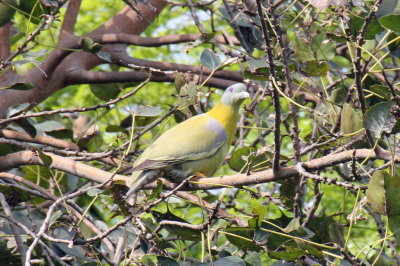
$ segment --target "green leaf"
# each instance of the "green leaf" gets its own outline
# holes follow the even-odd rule
[[[388,218],[389,227],[392,232],[394,235],[397,242],[397,246],[399,246],[400,240],[400,215],[389,215]]]
[[[102,45],[98,43],[93,43],[95,44],[90,45],[90,47],[89,47],[91,52],[95,54],[98,54],[102,48]]]
[[[72,140],[73,138],[73,131],[69,129],[64,128],[60,129],[56,129],[51,131],[46,131],[46,134],[53,137],[61,139],[67,139]]]
[[[345,101],[348,91],[346,89],[342,88],[339,88],[332,90],[330,98],[332,102],[337,104],[341,104]]]
[[[324,256],[323,252],[316,247],[312,246],[313,245],[304,244],[304,242],[298,242],[298,246],[303,250],[305,250],[312,255],[318,258],[323,258]]]
[[[0,89],[5,89],[22,90],[29,90],[33,88],[34,88],[34,87],[33,83],[29,83],[29,82],[27,83],[16,83],[9,87],[1,88]]]
[[[336,47],[335,43],[331,40],[327,39],[325,33],[321,33],[314,37],[311,43],[311,47],[314,54],[315,59],[323,61],[332,60],[336,53]]]
[[[220,58],[210,49],[208,48],[204,50],[201,55],[201,64],[204,66],[214,70],[218,68],[220,66],[221,62]]]
[[[365,36],[366,41],[367,40],[374,40],[376,35],[383,31],[383,29],[381,25],[377,19],[372,19],[370,23],[367,28]]]
[[[272,158],[273,154],[265,149],[261,149],[257,150],[257,148],[253,147],[244,147],[235,151],[232,155],[228,163],[231,168],[232,169],[238,172],[246,173],[250,170],[255,172],[265,170],[266,167],[270,166],[270,158]],[[282,155],[280,160],[285,160],[288,158]]]
[[[367,203],[370,205],[372,212],[379,214],[385,215],[386,214],[385,203],[384,175],[385,177],[386,172],[379,170],[373,173],[372,177],[369,182],[368,187],[366,194],[367,198]]]
[[[311,48],[310,44],[303,40],[297,37],[295,37],[295,42],[294,46],[295,54],[299,62],[300,61],[315,61],[316,58],[314,57],[313,52]]]
[[[186,84],[186,82],[184,78],[181,74],[177,74],[175,78],[175,83],[174,81],[175,87],[175,88],[178,94],[180,94],[180,91],[182,87]]]
[[[397,192],[400,190],[400,172],[398,168],[393,176],[382,170],[375,171],[368,185],[368,188],[366,193],[367,197],[367,203],[371,206],[371,210],[375,213],[384,215],[393,216],[400,215],[400,193]]]
[[[19,151],[23,150],[21,149],[23,148],[19,148],[13,145],[11,145],[0,143],[0,156],[4,156],[4,155]]]
[[[33,138],[37,135],[37,131],[35,127],[28,121],[30,120],[23,118],[25,119],[21,119],[14,121],[17,124],[27,133]]]
[[[400,195],[399,191],[400,187],[400,168],[396,168],[395,174],[392,176],[387,175],[385,178],[386,202],[387,200],[386,207],[386,211],[388,215],[389,226],[394,235],[399,247],[400,239]]]
[[[254,153],[256,149],[253,147],[242,147],[244,148],[237,149],[232,155],[228,163],[232,170],[236,171],[237,172],[245,173],[248,169],[248,158],[253,151]]]
[[[99,152],[100,148],[103,143],[103,139],[100,135],[96,135],[92,137],[87,144],[87,151],[90,152]]]
[[[197,92],[197,85],[195,83],[191,82],[187,83],[185,83],[180,89],[179,95],[182,96],[189,96],[189,98],[196,96]]]
[[[231,228],[226,228],[225,231],[230,234],[225,234],[226,238],[234,245],[240,249],[255,251],[259,251],[260,247],[256,245],[253,241],[254,235],[255,230],[253,228],[243,227],[229,227]]]
[[[44,132],[48,132],[58,130],[65,129],[65,126],[59,122],[54,120],[48,120],[41,123],[36,124],[35,127],[36,128]]]
[[[20,1],[19,10],[17,10],[21,13],[28,19],[33,23],[36,24],[40,23],[44,14],[50,14],[50,8],[42,4],[40,1],[36,0],[22,0]]]
[[[316,234],[307,228],[302,226],[300,223],[300,219],[298,218],[293,218],[290,222],[284,229],[285,232],[295,236],[301,237],[305,239],[309,239],[313,237]]]
[[[398,38],[400,35],[400,34],[395,34],[397,33],[392,32],[389,36],[387,40],[389,47],[390,53],[398,58],[400,58],[400,39]]]
[[[344,228],[343,224],[333,222],[329,222],[331,223],[327,224],[327,228],[330,240],[331,241],[323,241],[326,242],[333,242],[339,244],[340,246],[344,246],[345,245],[344,232]],[[319,235],[316,231],[316,235],[318,235],[319,237]]]
[[[245,258],[246,265],[257,266],[261,266],[263,265],[261,259],[260,253],[256,252],[247,252],[248,255]]]
[[[20,104],[14,105],[9,108],[8,107],[7,114],[6,118],[13,116],[15,116],[21,114],[30,109],[31,105],[32,104],[27,103],[24,103]]]
[[[174,259],[167,257],[161,256],[157,256],[158,265],[161,266],[179,266],[179,262],[178,264]]]
[[[362,118],[358,115],[356,111],[352,106],[352,105],[348,103],[344,103],[341,115],[341,122],[340,127],[341,131],[345,134],[350,134],[356,132],[362,128],[363,128],[363,122]],[[362,133],[360,131],[360,133],[358,135]]]
[[[368,258],[369,263],[370,263],[369,265],[389,266],[398,265],[395,258],[391,257],[386,254],[382,252],[382,253],[375,252],[375,253],[371,255],[372,256]],[[353,265],[350,263],[346,264],[349,265]],[[385,2],[387,1],[382,1]]]
[[[246,266],[246,262],[241,258],[236,256],[226,256],[228,257],[224,257],[213,262],[213,265],[216,266]]]
[[[267,60],[258,59],[256,60],[252,59],[246,61],[248,65],[248,69],[249,69],[251,73],[259,74],[263,74],[268,75],[269,73],[269,67],[266,61]]]
[[[141,258],[141,263],[142,261],[143,265],[156,266],[158,262],[157,256],[153,255],[146,255]]]
[[[302,228],[301,227],[301,226],[299,218],[295,218],[293,219],[292,219],[288,225],[284,229],[284,230],[286,233],[290,233],[294,231],[296,231]]]
[[[161,180],[157,180],[157,185],[156,189],[154,189],[153,193],[149,196],[148,197],[149,200],[152,200],[158,198],[161,193],[163,189],[163,182]]]
[[[268,213],[268,209],[267,206],[265,206],[261,205],[263,206],[258,206],[253,208],[252,212],[258,216],[258,226],[261,226],[262,222],[262,220],[266,217]]]
[[[384,0],[386,1],[382,1],[381,5],[380,5],[378,10],[376,14],[378,18],[390,14],[396,14],[400,13],[400,1],[398,0]]]
[[[107,101],[116,97],[120,92],[121,91],[118,85],[114,83],[110,83],[108,84],[90,84],[90,89],[93,94],[98,98],[101,100],[106,101]]]
[[[314,76],[326,76],[326,75],[330,68],[328,63],[325,61],[317,61],[313,60],[315,61],[309,61],[305,62],[305,70],[309,75]]]
[[[264,230],[276,231],[274,232],[284,233],[286,233],[278,229],[274,226],[268,223],[263,222],[260,228],[255,230],[255,234],[254,241],[259,242],[262,244],[266,244],[268,249],[273,250],[279,249],[284,243],[288,243],[291,239],[285,236],[278,234],[271,233]],[[271,223],[276,225],[280,227],[286,227],[289,222],[289,218],[283,215],[283,216],[277,219],[269,220],[267,220]]]
[[[98,56],[98,57],[109,63],[113,63],[112,62],[111,54],[107,52],[103,51],[99,51],[95,52],[96,51],[90,51],[94,53]],[[92,50],[92,45],[91,48]]]
[[[147,254],[149,250],[151,247],[150,243],[144,238],[142,237],[139,238],[140,243],[140,247],[144,254]]]
[[[400,168],[396,168],[395,174],[391,176],[389,174],[385,175],[385,183],[386,197],[385,197],[387,202],[386,206],[387,210],[387,213],[389,216],[400,215],[400,192],[399,194],[400,188]]]
[[[364,116],[364,127],[372,132],[376,138],[379,138],[383,132],[390,133],[395,124],[395,120],[393,116],[390,116],[390,111],[394,103],[390,101],[386,102],[382,102],[374,105],[370,107],[367,111]]]
[[[48,54],[48,50],[46,49],[41,49],[43,50],[35,51],[30,51],[23,54],[23,58],[28,59],[34,59],[38,57],[44,56],[44,55]]]
[[[176,225],[164,225],[163,228],[164,228],[171,234],[175,236],[178,236],[185,240],[194,241],[200,241],[201,239],[201,234],[199,230],[191,229],[192,228],[183,227]],[[165,220],[182,222],[183,223],[190,223],[183,219],[177,216],[168,210],[166,213],[162,213],[157,211],[152,211],[152,213],[155,219],[159,222]]]
[[[389,14],[391,15],[386,15],[380,18],[379,21],[380,23],[385,29],[394,31],[395,32],[400,32],[400,14]]]
[[[253,239],[256,243],[260,243],[263,244],[267,242],[269,237],[270,237],[271,233],[261,229],[262,228],[264,228],[266,223],[262,223],[262,224],[261,228],[256,228],[254,234],[254,239]],[[249,226],[250,224],[250,219],[249,221]],[[269,228],[267,229],[271,229],[273,228]]]
[[[104,191],[97,188],[93,188],[89,190],[86,194],[89,196],[93,197],[97,196],[103,192]]]
[[[52,158],[44,153],[40,150],[37,150],[37,151],[39,154],[40,159],[41,159],[46,167],[50,167],[50,166],[52,163]]]
[[[4,0],[0,2],[0,27],[1,27],[11,21],[15,13],[15,9],[17,6],[17,1],[13,0]]]
[[[322,128],[329,128],[335,124],[337,117],[340,113],[340,108],[332,103],[320,101],[315,108],[314,117],[318,125]]]
[[[303,253],[303,250],[297,248],[293,248],[288,246],[289,247],[285,247],[286,250],[284,251],[276,251],[268,250],[268,256],[274,259],[282,260],[293,261],[300,257]]]
[[[381,32],[382,30],[381,24],[375,19],[372,19],[366,30],[365,39],[367,40],[371,40],[375,39],[375,35]],[[365,19],[364,17],[361,17],[353,15],[351,17],[350,15],[349,27],[350,33],[353,35],[357,35],[361,29],[364,23]]]
[[[108,125],[106,128],[106,132],[110,132],[114,133],[119,132],[125,132],[125,128],[121,126],[117,125]],[[129,126],[133,125],[130,122]]]
[[[382,97],[387,100],[390,100],[392,96],[390,89],[386,86],[380,85],[373,85],[372,87],[371,85],[370,91],[371,91]]]
[[[0,183],[0,193],[4,193],[7,196],[9,196],[13,198],[13,199],[17,199],[19,201],[26,201],[30,199],[31,197],[31,195],[25,191],[17,187],[12,186],[11,184],[5,183]]]
[[[85,51],[87,52],[91,52],[91,48],[90,48],[94,43],[94,42],[91,38],[87,37],[84,37],[81,41],[81,48]]]
[[[286,207],[291,208],[293,207],[295,194],[296,194],[296,187],[298,186],[299,180],[295,178],[290,178],[284,180],[278,181],[281,185],[279,189],[280,194],[280,198]]]
[[[247,79],[254,80],[265,81],[269,80],[269,79],[268,75],[260,74],[261,75],[255,74],[252,73],[252,72],[245,70],[243,74],[243,77]]]

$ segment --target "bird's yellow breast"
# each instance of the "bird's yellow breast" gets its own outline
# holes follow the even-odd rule
[[[216,106],[210,110],[207,114],[217,120],[226,131],[228,142],[227,140],[228,145],[230,145],[234,136],[236,129],[239,115],[237,109],[236,111],[234,107],[227,105],[225,105],[220,102],[218,102]]]

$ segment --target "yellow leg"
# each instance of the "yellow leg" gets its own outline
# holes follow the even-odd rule
[[[193,175],[196,176],[198,178],[206,178],[207,176],[200,172],[198,172]]]

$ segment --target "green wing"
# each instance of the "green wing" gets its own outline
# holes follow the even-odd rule
[[[136,162],[133,171],[155,169],[187,161],[192,161],[207,158],[215,154],[227,141],[227,135],[225,130],[217,120],[206,114],[202,114],[191,118],[179,124],[167,131],[163,134],[143,152]]]

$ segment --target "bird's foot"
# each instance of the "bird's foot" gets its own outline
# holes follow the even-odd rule
[[[194,174],[195,178],[195,179],[202,178],[206,178],[207,176],[200,172],[198,172]]]

